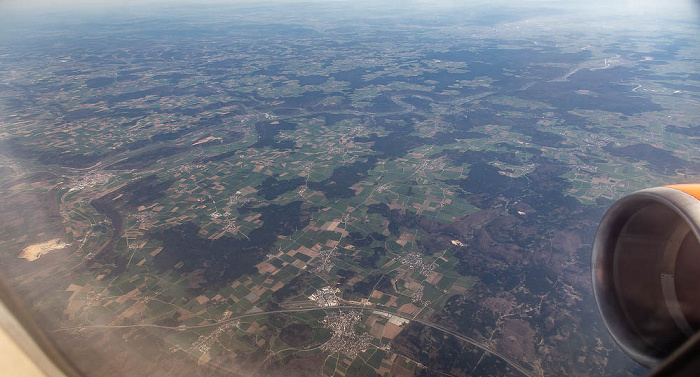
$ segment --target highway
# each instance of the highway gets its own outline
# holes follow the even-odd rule
[[[241,314],[227,319],[209,324],[190,326],[181,326],[175,327],[150,324],[116,325],[100,325],[80,326],[69,328],[56,329],[55,331],[63,331],[89,329],[96,329],[100,328],[107,329],[143,327],[149,327],[179,331],[202,328],[213,327],[229,322],[236,321],[241,319],[274,314],[338,310],[369,310],[406,319],[436,329],[481,349],[486,352],[499,358],[524,375],[530,377],[539,377],[527,369],[511,358],[493,349],[487,345],[477,340],[454,331],[442,325],[409,316],[382,308],[369,307],[358,305],[339,305],[341,306],[319,307],[295,308],[282,309],[269,311],[263,311]]]

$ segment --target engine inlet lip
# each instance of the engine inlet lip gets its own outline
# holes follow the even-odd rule
[[[673,210],[689,227],[696,239],[700,240],[700,200],[680,190],[668,187],[656,187],[635,192],[621,199],[608,209],[601,221],[595,236],[592,250],[591,269],[592,286],[597,307],[608,332],[619,347],[629,356],[638,363],[649,368],[656,367],[668,354],[652,353],[645,349],[645,344],[627,321],[621,304],[614,286],[614,266],[615,242],[623,227],[632,214],[647,205],[654,203],[659,203]]]

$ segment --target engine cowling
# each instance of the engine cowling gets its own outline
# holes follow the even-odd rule
[[[619,347],[638,363],[651,368],[655,366],[669,355],[700,329],[700,194],[700,184],[685,184],[652,188],[639,191],[620,199],[603,216],[594,240],[592,258],[592,281],[596,301],[606,327]]]

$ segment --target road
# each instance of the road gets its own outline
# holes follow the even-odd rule
[[[117,325],[101,325],[79,326],[71,328],[62,328],[55,331],[62,331],[103,328],[107,329],[145,327],[150,327],[171,330],[180,331],[218,326],[225,323],[235,321],[246,318],[274,314],[319,311],[341,310],[345,309],[370,310],[395,316],[419,323],[451,335],[458,339],[477,347],[488,353],[501,359],[513,368],[517,370],[527,377],[539,377],[527,369],[511,358],[493,349],[482,342],[454,331],[442,325],[409,316],[404,314],[391,311],[384,308],[369,307],[358,305],[339,305],[341,306],[323,307],[293,308],[268,311],[263,311],[243,314],[210,324],[180,327],[174,327],[151,324]]]

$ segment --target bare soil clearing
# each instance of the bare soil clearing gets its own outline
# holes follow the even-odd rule
[[[41,243],[34,244],[24,248],[22,253],[17,257],[25,259],[29,261],[33,261],[37,259],[43,255],[48,253],[52,251],[59,250],[64,248],[69,245],[60,240],[60,237],[52,240]]]

